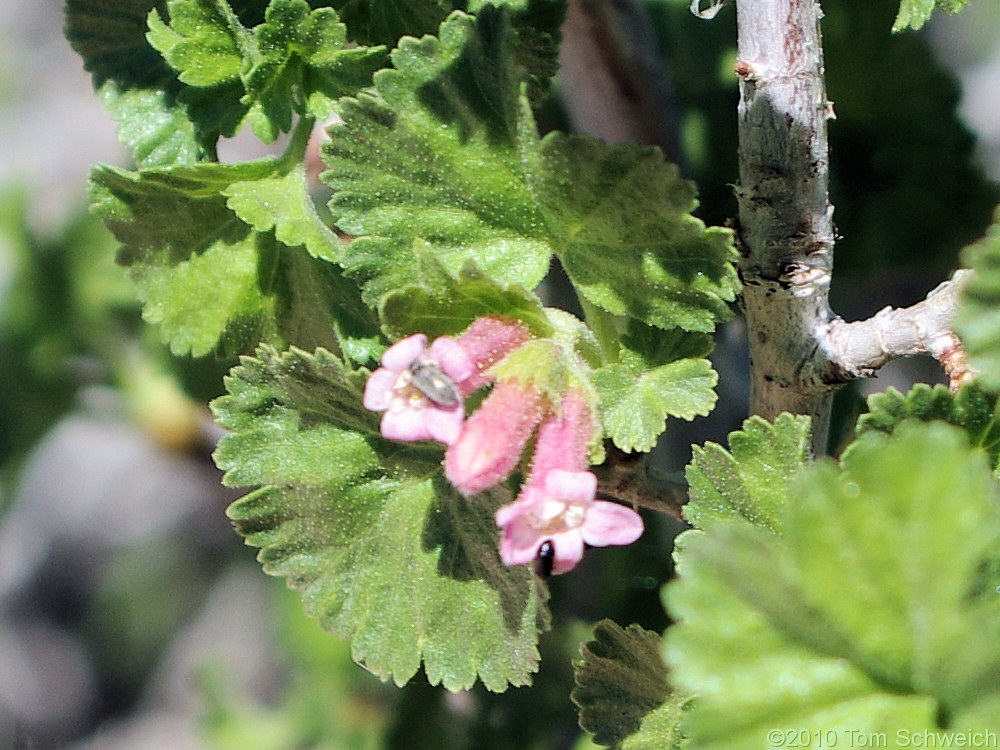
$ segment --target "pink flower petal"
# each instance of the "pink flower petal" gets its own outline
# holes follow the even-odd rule
[[[520,565],[530,563],[536,558],[540,544],[544,540],[539,538],[537,532],[526,524],[516,522],[505,528],[501,539],[499,551],[502,561],[508,565]]]
[[[589,471],[569,471],[553,469],[546,474],[544,480],[545,491],[551,497],[568,502],[585,502],[593,500],[596,494],[597,484],[597,477]]]
[[[461,433],[465,417],[464,408],[460,405],[456,407],[447,409],[430,406],[423,411],[425,426],[431,438],[448,446],[455,442]]]
[[[364,407],[372,411],[383,411],[388,408],[392,394],[392,389],[399,374],[385,368],[377,368],[369,377],[364,388],[363,403]]]
[[[575,530],[550,537],[554,547],[552,574],[557,575],[567,572],[577,565],[583,557],[584,551],[584,541],[579,532]]]
[[[417,333],[400,340],[387,349],[381,357],[381,364],[385,367],[398,373],[408,368],[425,351],[427,343],[427,336],[421,333]]]
[[[503,529],[512,524],[514,520],[521,512],[516,501],[500,507],[497,511],[495,517],[495,522],[497,527]]]
[[[619,504],[605,501],[594,501],[587,511],[585,520],[580,530],[583,540],[592,546],[607,546],[628,545],[635,541],[642,535],[644,528],[641,516],[633,510]]]
[[[496,524],[504,530],[500,544],[500,557],[506,565],[518,565],[530,563],[536,560],[543,542],[550,541],[553,547],[552,574],[558,574],[570,570],[581,560],[584,553],[584,542],[579,529],[574,528],[559,530],[560,524],[544,523],[556,518],[546,518],[544,511],[549,504],[567,507],[560,503],[554,503],[540,491],[532,492],[528,489],[528,497],[523,494],[514,502],[500,508],[496,515]]]
[[[380,429],[381,433],[385,438],[402,441],[412,441],[432,439],[427,427],[424,410],[417,408],[405,408],[386,410],[381,420]]]
[[[427,338],[425,334],[417,333],[402,339],[385,351],[381,360],[383,365],[369,376],[363,396],[363,405],[371,411],[385,411],[381,424],[381,432],[384,437],[395,440],[410,441],[433,439],[448,444],[455,442],[460,435],[465,415],[461,402],[449,408],[432,401],[412,380],[405,380],[406,376],[413,377],[413,363],[427,353]],[[474,366],[459,345],[452,340],[442,337],[432,344],[433,353],[442,357],[448,364],[447,376],[452,377],[474,371]]]
[[[429,350],[429,358],[438,363],[442,371],[456,384],[466,380],[477,371],[475,364],[463,348],[453,339],[445,337],[438,337],[432,344]]]

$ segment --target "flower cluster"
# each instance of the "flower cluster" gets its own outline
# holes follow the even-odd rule
[[[516,500],[500,509],[496,517],[497,524],[503,531],[500,547],[501,558],[509,565],[523,564],[537,559],[544,573],[560,574],[571,569],[581,560],[586,545],[595,546],[626,545],[636,541],[643,532],[643,520],[634,510],[615,503],[596,499],[597,477],[586,469],[589,442],[594,431],[594,422],[587,397],[578,390],[570,390],[565,394],[559,411],[547,414],[539,425],[530,473]]]
[[[516,500],[497,511],[496,522],[502,533],[499,552],[505,564],[516,565],[534,562],[540,575],[557,574],[570,570],[581,560],[585,547],[632,544],[643,532],[642,518],[632,509],[596,498],[597,478],[588,469],[588,449],[597,427],[589,398],[580,388],[568,388],[556,404],[534,384],[513,377],[497,380],[490,370],[529,340],[526,330],[518,323],[487,317],[477,319],[459,338],[438,337],[428,348],[426,335],[417,333],[396,343],[383,354],[380,367],[369,377],[364,394],[365,408],[384,412],[380,430],[386,438],[405,441],[433,439],[448,445],[444,460],[445,477],[466,497],[481,492],[504,480],[516,468],[533,434],[535,443],[529,474]],[[490,383],[493,389],[472,415],[465,419],[464,397]]]

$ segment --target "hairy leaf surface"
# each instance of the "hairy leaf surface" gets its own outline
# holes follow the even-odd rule
[[[971,443],[982,448],[987,454],[995,471],[1000,457],[1000,418],[997,395],[986,390],[976,383],[963,386],[956,394],[943,385],[916,384],[906,395],[893,388],[872,396],[868,400],[869,412],[861,416],[858,422],[858,435],[870,430],[892,433],[903,420],[914,418],[924,421],[941,420],[948,422],[965,430]]]
[[[271,176],[250,180],[233,182],[221,191],[228,199],[225,203],[238,217],[259,232],[275,231],[276,239],[289,246],[304,246],[313,257],[335,262],[342,256],[341,240],[321,221],[308,189],[304,167],[300,164],[282,173],[278,172]]]
[[[729,450],[711,442],[693,448],[693,457],[685,472],[690,488],[690,499],[684,510],[685,518],[698,528],[709,530],[722,521],[736,521],[771,530],[779,529],[790,487],[806,463],[809,454],[810,436],[810,421],[805,417],[782,414],[772,424],[758,417],[751,417],[743,423],[743,429],[729,434]]]
[[[435,281],[426,285],[406,287],[389,293],[383,298],[380,312],[387,332],[394,337],[402,337],[414,331],[422,331],[430,337],[458,334],[480,316],[498,315],[516,319],[525,324],[533,334],[546,337],[553,333],[553,328],[538,298],[518,285],[504,285],[489,278],[480,272],[471,261],[464,266],[456,278],[441,267],[431,255],[422,261],[428,266],[424,276]]]
[[[623,629],[612,621],[604,620],[595,626],[593,640],[581,646],[582,659],[574,664],[576,686],[571,693],[572,700],[580,708],[580,725],[594,736],[594,742],[603,745],[615,745],[636,732],[646,716],[665,702],[669,691],[666,668],[660,654],[658,634],[633,625]]]
[[[362,348],[348,356],[369,358],[375,352],[370,339],[378,334],[372,314],[359,305],[356,288],[333,265],[310,258],[302,248],[283,243],[301,243],[316,254],[328,257],[336,253],[335,242],[309,209],[301,169],[287,171],[280,160],[269,159],[232,165],[204,163],[131,172],[109,167],[95,168],[90,181],[94,209],[123,244],[118,259],[135,283],[148,321],[160,325],[162,337],[175,353],[201,356],[213,351],[249,352],[261,341],[338,349],[349,345]],[[230,207],[230,201],[241,215],[252,222],[260,231],[243,221]]]
[[[629,144],[610,146],[587,136],[551,133],[537,146],[529,141],[525,149],[526,177],[542,210],[551,244],[578,291],[592,303],[616,315],[626,315],[658,327],[710,332],[718,321],[730,318],[727,303],[733,300],[738,285],[733,264],[736,258],[730,230],[717,227],[708,228],[690,213],[697,205],[694,184],[681,178],[677,166],[664,162],[660,151]]]
[[[67,37],[74,49],[83,59],[85,69],[91,73],[104,107],[119,124],[119,138],[133,153],[138,164],[148,166],[178,163],[189,164],[201,158],[203,151],[199,130],[187,106],[179,99],[184,86],[177,79],[176,74],[146,40],[147,16],[154,7],[165,12],[166,3],[153,0],[125,0],[111,4],[103,0],[68,0],[65,7]]]
[[[595,372],[593,381],[601,396],[601,414],[605,432],[619,448],[625,451],[648,451],[655,445],[657,437],[665,431],[667,416],[673,416],[688,420],[708,414],[716,402],[715,386],[718,376],[707,359],[681,359],[646,371],[637,371],[623,364],[608,365]]]
[[[393,0],[338,0],[334,4],[350,31],[353,39],[365,44],[382,44],[394,48],[401,36],[408,35],[417,37],[436,32],[440,24],[451,11],[455,9],[455,4],[449,0],[413,0],[403,3]]]
[[[616,315],[627,315],[661,328],[709,331],[730,313],[726,303],[734,298],[736,286],[731,232],[707,227],[689,213],[695,206],[693,186],[655,150],[628,146],[611,147],[594,139],[554,134],[539,140],[530,109],[521,94],[526,75],[516,58],[516,37],[505,12],[485,6],[475,18],[455,12],[442,24],[439,37],[404,38],[392,55],[394,69],[381,71],[374,77],[378,96],[360,96],[343,104],[344,125],[331,128],[332,141],[325,150],[328,183],[337,191],[330,205],[340,229],[358,236],[347,252],[346,267],[363,285],[371,305],[389,291],[425,280],[419,256],[430,251],[454,276],[469,259],[491,277],[531,289],[544,277],[554,253],[562,260],[577,290],[592,303]]]
[[[512,39],[505,17],[487,8],[477,19],[455,13],[441,26],[440,37],[404,38],[392,55],[394,69],[382,71],[374,78],[379,97],[363,95],[342,105],[343,125],[332,128],[324,156],[331,170],[324,177],[337,192],[330,205],[340,229],[357,236],[347,252],[346,267],[363,285],[373,306],[385,292],[422,281],[418,254],[426,247],[454,275],[470,258],[492,278],[534,288],[548,270],[550,252],[544,238],[543,225],[522,178],[515,140],[520,74],[513,62]]]
[[[311,9],[306,0],[271,0],[266,9],[263,22],[248,28],[230,6],[207,0],[171,0],[167,3],[168,19],[156,9],[149,14],[149,42],[177,72],[180,81],[189,86],[213,92],[228,112],[229,127],[219,132],[231,136],[243,121],[250,121],[257,136],[268,143],[291,129],[296,115],[324,118],[330,115],[336,98],[351,94],[370,84],[372,73],[387,62],[384,47],[347,47],[346,29],[332,8]]]

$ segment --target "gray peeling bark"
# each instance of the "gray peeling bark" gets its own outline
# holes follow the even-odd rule
[[[942,285],[916,306],[902,310],[884,310],[869,320],[849,324],[832,315],[828,300],[834,245],[833,210],[828,197],[827,121],[834,113],[825,91],[819,4],[810,0],[737,0],[738,58],[734,71],[740,78],[739,133],[740,183],[736,190],[739,206],[740,269],[751,360],[751,411],[771,420],[784,410],[813,417],[815,450],[821,452],[825,444],[832,391],[838,386],[872,372],[893,357],[928,352],[946,364],[954,383],[965,374],[959,344],[950,332],[960,277]]]

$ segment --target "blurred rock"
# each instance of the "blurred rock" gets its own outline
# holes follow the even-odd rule
[[[53,554],[65,559],[74,551],[66,576],[93,579],[93,566],[101,564],[107,551],[148,541],[153,537],[186,527],[204,541],[232,533],[222,511],[231,495],[219,486],[219,474],[209,462],[166,452],[131,425],[112,417],[90,414],[72,414],[61,421],[35,449],[21,471],[10,510],[0,527],[0,604],[24,588]]]
[[[205,597],[203,608],[171,642],[134,712],[103,724],[89,737],[64,748],[70,750],[210,750],[201,735],[200,725],[205,707],[200,686],[207,670],[220,677],[238,694],[260,695],[263,687],[273,685],[280,671],[273,655],[274,627],[270,591],[274,583],[261,575],[257,566],[236,565],[220,577]]]
[[[218,590],[204,598],[219,570],[241,546],[223,512],[235,495],[219,485],[219,473],[207,458],[169,453],[114,413],[79,412],[60,421],[25,460],[6,515],[0,521],[0,748],[14,742],[15,735],[34,750],[54,747],[107,718],[131,709],[136,698],[126,693],[146,680],[161,654],[158,673],[168,673],[171,659],[179,659],[195,645],[167,648],[165,642],[203,602],[238,612],[228,624],[217,623],[211,633],[227,633],[232,642],[260,644],[260,622],[234,604],[243,595],[255,607],[265,607],[242,586],[230,597]],[[161,687],[154,695],[181,706],[176,686],[173,693]],[[189,654],[178,669],[188,669],[200,657]],[[142,741],[131,747],[151,747]]]

